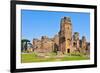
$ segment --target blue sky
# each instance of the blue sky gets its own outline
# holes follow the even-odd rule
[[[86,38],[89,42],[90,40],[90,14],[88,13],[84,13],[80,12],[82,13],[76,12],[61,12],[51,11],[47,11],[31,10],[21,10],[21,20],[22,28],[21,26],[22,30],[22,38],[27,39],[29,39],[31,42],[33,38],[41,38],[41,36],[45,36],[45,35],[51,38],[52,37],[59,32],[60,28],[60,24],[61,18],[65,17],[63,16],[69,17],[71,18],[72,24],[72,28],[73,32],[79,32],[80,36],[80,40],[81,39],[83,35],[87,37]]]

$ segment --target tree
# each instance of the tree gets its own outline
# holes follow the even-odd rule
[[[26,52],[27,48],[27,43],[30,42],[28,39],[22,39],[21,42],[21,47],[22,51],[25,50]],[[25,44],[24,45],[24,43],[25,43]]]

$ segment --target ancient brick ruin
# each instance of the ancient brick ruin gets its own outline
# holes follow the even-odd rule
[[[47,37],[49,36],[42,36],[41,39],[33,39],[32,45],[33,45],[34,52],[42,52],[43,53],[54,52],[58,53],[56,52],[61,52],[63,54],[68,53],[66,54],[76,52],[89,54],[90,50],[89,52],[90,48],[90,43],[88,42],[87,41],[85,36],[83,36],[81,40],[79,37],[79,32],[74,32],[73,34],[73,30],[72,26],[73,26],[70,18],[68,17],[63,17],[61,20],[60,27],[60,31],[59,29],[58,34],[54,35],[54,37],[52,38]]]

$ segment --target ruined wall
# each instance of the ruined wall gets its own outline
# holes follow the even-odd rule
[[[69,17],[66,17],[62,18],[60,26],[59,39],[59,47],[63,54],[64,53],[70,53],[72,44],[72,26],[71,21]]]
[[[74,50],[72,51],[76,51],[80,52],[80,46],[79,33],[78,32],[74,32],[73,39],[73,46]]]
[[[84,36],[82,36],[82,45],[81,49],[82,47],[82,52],[85,53],[86,53],[86,46],[87,48],[86,37]]]
[[[53,46],[53,41],[49,38],[45,36],[42,36],[41,41],[41,48],[43,52],[52,52]]]

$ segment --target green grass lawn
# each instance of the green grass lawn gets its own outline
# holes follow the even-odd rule
[[[81,60],[86,60],[90,59],[86,56],[66,56],[66,55],[63,57],[55,57],[57,56],[53,54],[52,56],[51,54],[49,58],[45,58],[41,57],[41,58],[36,55],[38,54],[32,53],[28,53],[30,54],[27,53],[25,54],[21,54],[21,62],[24,63],[38,62],[47,62],[60,61],[68,61]]]

